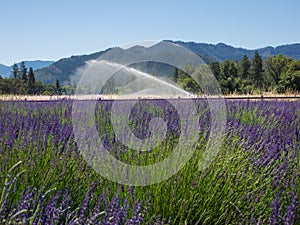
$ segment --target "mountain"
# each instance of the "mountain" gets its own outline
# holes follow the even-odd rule
[[[191,52],[182,47],[178,47],[167,42],[160,42],[149,47],[145,47],[137,45],[127,49],[123,49],[119,47],[109,49],[96,53],[90,55],[74,56],[62,59],[45,68],[35,71],[36,79],[48,84],[54,84],[57,79],[64,85],[71,77],[77,81],[79,81],[80,77],[76,72],[77,69],[85,65],[86,62],[90,60],[94,60],[101,57],[101,60],[105,60],[109,62],[125,65],[130,65],[130,67],[135,68],[148,73],[166,76],[170,76],[175,69],[169,65],[175,64],[177,67],[181,67],[187,64],[192,64],[196,66],[203,62],[199,57],[195,57]]]
[[[200,56],[206,56],[206,58],[211,59],[217,61],[223,61],[227,59],[236,60],[240,60],[245,54],[250,58],[252,58],[256,50],[264,58],[274,55],[281,54],[285,55],[286,57],[290,57],[294,59],[300,59],[300,44],[292,44],[279,46],[274,48],[270,46],[263,48],[251,50],[246,49],[242,48],[237,48],[221,43],[215,44],[217,45],[211,44],[202,43],[188,42],[177,41],[165,40],[168,42],[178,44],[194,52]]]
[[[134,46],[126,50],[118,47],[113,48],[87,55],[83,55],[73,56],[59,60],[47,67],[35,71],[37,80],[40,80],[48,84],[54,84],[57,79],[63,84],[73,75],[78,68],[84,66],[87,61],[97,59],[105,53],[108,53],[104,56],[109,56],[109,60],[114,61],[122,62],[122,60],[127,60],[129,55],[132,60],[137,55],[141,55],[154,54],[165,46],[160,43],[150,47]],[[256,50],[264,58],[274,55],[281,54],[294,59],[300,59],[300,44],[292,44],[275,47],[270,47],[270,46],[263,48],[251,50],[242,48],[238,48],[222,43],[212,44],[166,40],[166,42],[170,42],[185,47],[199,56],[208,64],[213,61],[223,61],[228,59],[235,60],[240,60],[245,55],[252,58]],[[179,61],[185,62],[186,58],[182,57]],[[136,68],[141,68],[141,66],[145,69],[143,65],[137,65]],[[169,71],[171,70],[164,65],[164,69]],[[147,69],[143,71],[148,71]]]
[[[0,75],[3,77],[8,77],[10,73],[11,69],[11,67],[1,64],[0,65]]]
[[[47,67],[39,69],[35,71],[35,75],[36,79],[41,81],[44,83],[49,84],[53,84],[58,80],[62,83],[64,83],[73,75],[77,68],[84,66],[87,61],[96,59],[100,57],[101,55],[110,50],[111,49],[106,49],[108,50],[98,52],[88,55],[72,56],[69,58],[64,58],[57,61]]]
[[[28,68],[32,67],[34,71],[35,70],[40,69],[48,66],[52,64],[53,63],[55,62],[53,61],[49,61],[39,60],[35,60],[33,61],[24,61],[26,67]],[[17,63],[20,68],[21,63],[22,62],[19,62]]]
[[[55,62],[53,61],[47,61],[39,60],[35,60],[33,61],[24,61],[25,65],[28,69],[31,67],[33,68],[33,70],[41,69],[42,68],[47,67],[53,63]],[[0,64],[0,75],[2,75],[4,77],[9,77],[11,73],[13,65],[9,66],[4,65]],[[22,62],[18,62],[17,64],[20,68],[21,63]]]

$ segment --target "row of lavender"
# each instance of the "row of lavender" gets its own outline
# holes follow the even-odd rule
[[[229,123],[232,130],[231,135],[237,134],[242,141],[241,145],[245,151],[251,152],[249,159],[252,163],[252,168],[256,175],[263,174],[262,180],[263,184],[257,192],[251,193],[249,201],[254,203],[251,210],[253,213],[252,223],[263,223],[259,220],[263,207],[259,210],[255,209],[255,203],[261,202],[264,195],[268,192],[270,199],[265,199],[262,203],[266,202],[271,212],[269,221],[265,221],[271,224],[297,224],[296,220],[300,222],[299,211],[299,199],[298,197],[300,189],[299,177],[300,163],[299,159],[300,141],[299,131],[300,127],[300,101],[293,102],[279,101],[256,101],[239,102],[235,101],[228,108],[232,116]]]
[[[38,102],[21,102],[1,102],[0,134],[1,162],[0,167],[1,181],[0,218],[1,224],[141,224],[144,220],[146,205],[134,196],[132,188],[127,190],[132,195],[114,193],[113,186],[111,191],[105,190],[110,188],[92,169],[88,167],[78,152],[72,131],[71,116],[72,102],[68,101]]]
[[[298,195],[300,190],[299,178],[299,152],[300,102],[246,101],[227,101],[228,117],[227,135],[222,150],[211,166],[204,171],[198,171],[197,163],[205,147],[209,129],[209,113],[207,102],[200,100],[196,102],[200,116],[201,134],[194,158],[178,173],[167,181],[146,187],[131,187],[119,185],[104,179],[89,167],[78,151],[74,138],[71,119],[72,101],[61,101],[48,102],[0,102],[0,194],[0,223],[43,224],[178,224],[231,224],[235,223],[250,224],[294,224],[300,220]],[[142,137],[148,134],[146,129],[149,117],[161,115],[168,124],[168,141],[164,142],[163,146],[151,152],[152,157],[144,157],[148,161],[164,158],[176,143],[179,133],[178,114],[163,100],[152,100],[133,111],[131,121],[135,135]],[[97,122],[99,132],[104,132],[104,145],[112,149],[112,153],[124,160],[132,159],[145,160],[139,155],[127,155],[128,149],[124,149],[114,136],[109,119],[112,101],[99,101]],[[146,113],[154,109],[155,105],[160,106],[156,113]],[[118,152],[121,148],[122,154]]]

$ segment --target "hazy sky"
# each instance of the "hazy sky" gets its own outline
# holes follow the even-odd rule
[[[282,44],[300,42],[300,31],[299,27],[300,15],[300,0],[221,0],[217,1],[211,0],[196,1],[136,0],[105,1],[97,0],[0,0],[0,63],[8,65],[22,60],[45,59],[55,60],[73,55],[93,53],[110,47],[119,46],[131,42],[147,40],[161,40],[166,39],[212,43],[223,42],[234,46],[253,49],[268,45],[275,46]]]

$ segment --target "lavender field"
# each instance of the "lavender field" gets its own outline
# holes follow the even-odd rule
[[[131,224],[300,224],[300,206],[299,202],[300,186],[299,174],[300,170],[300,101],[262,101],[227,100],[227,121],[226,134],[222,148],[209,167],[202,171],[197,167],[206,145],[210,127],[210,114],[206,100],[181,100],[177,101],[195,101],[199,115],[200,135],[194,155],[184,168],[167,180],[148,186],[134,186],[117,184],[102,177],[89,166],[80,153],[74,136],[72,124],[72,100],[38,101],[0,101],[0,224]],[[129,122],[135,135],[141,138],[148,135],[149,120],[159,115],[168,125],[166,139],[161,145],[149,153],[135,152],[123,146],[115,137],[110,118],[112,100],[98,100],[95,114],[99,136],[112,155],[125,162],[142,165],[153,164],[167,157],[178,142],[180,124],[176,111],[165,100],[143,100],[132,112]]]

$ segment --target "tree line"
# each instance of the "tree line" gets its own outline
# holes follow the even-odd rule
[[[204,79],[207,74],[212,73],[217,80],[221,88],[223,94],[259,94],[263,92],[282,93],[296,93],[300,92],[300,60],[296,60],[280,55],[271,56],[263,60],[260,54],[256,51],[252,59],[251,59],[245,54],[242,59],[238,61],[230,60],[226,60],[222,62],[214,61],[209,64],[210,71],[208,73],[205,64],[195,68],[191,65],[187,65],[181,70],[175,68],[174,72],[173,79],[177,84],[186,90],[198,94],[204,92],[195,81],[192,77],[197,78],[197,81],[206,82],[206,87],[215,89],[213,80],[208,81]]]
[[[221,63],[217,62],[213,62],[209,65],[211,70],[219,82],[223,93],[227,94],[232,93],[245,94],[249,94],[265,92],[284,93],[290,92],[294,93],[300,91],[300,60],[296,60],[280,55],[271,56],[264,60],[262,58],[256,50],[253,58],[250,60],[246,54],[240,61],[226,60]]]
[[[59,95],[65,93],[69,93],[73,91],[71,87],[67,85],[65,86],[61,86],[59,80],[56,80],[55,84],[47,84],[49,85],[44,84],[40,81],[36,81],[34,72],[32,67],[27,68],[24,62],[21,62],[20,68],[16,63],[12,66],[11,77],[3,79],[0,74],[0,94],[24,95]]]

